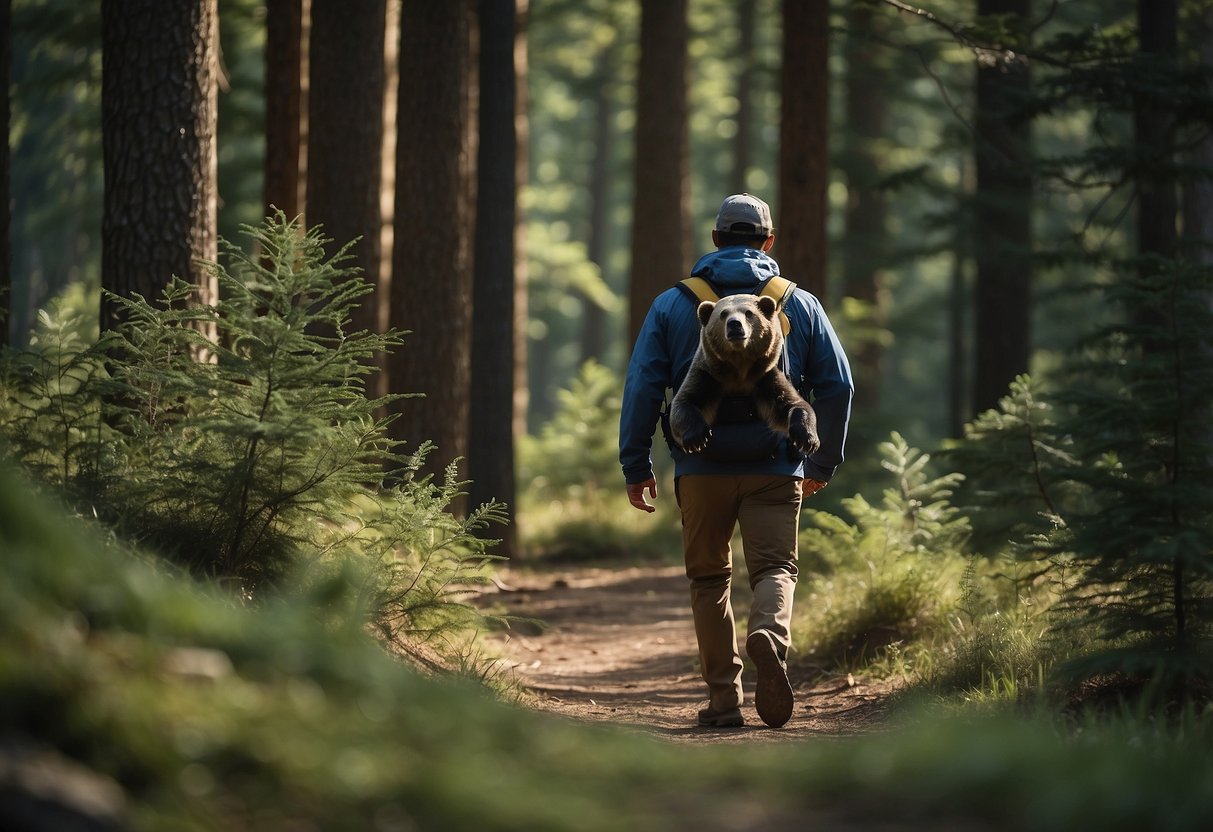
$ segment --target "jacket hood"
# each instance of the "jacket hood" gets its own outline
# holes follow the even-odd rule
[[[691,271],[691,275],[705,279],[718,288],[750,289],[769,278],[779,274],[779,267],[776,261],[760,250],[743,246],[733,246],[707,253],[698,260]]]

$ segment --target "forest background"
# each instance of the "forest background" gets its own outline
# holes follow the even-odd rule
[[[1210,326],[1210,51],[1213,5],[1203,0],[1109,3],[945,0],[924,9],[897,2],[495,2],[438,4],[214,1],[181,4],[2,0],[0,55],[7,78],[3,255],[6,296],[5,433],[15,458],[77,511],[253,603],[304,563],[304,591],[332,620],[366,615],[388,641],[430,660],[413,639],[462,626],[447,589],[478,578],[487,551],[526,560],[676,557],[678,520],[668,504],[653,520],[627,510],[614,452],[620,378],[642,312],[704,249],[720,198],[745,189],[772,202],[782,271],[821,298],[850,354],[858,385],[846,465],[805,514],[798,654],[813,667],[880,674],[956,701],[1020,702],[1029,691],[1070,701],[1130,691],[1155,712],[1192,720],[1207,700],[1213,615]],[[360,584],[343,569],[390,564]],[[49,580],[27,563],[29,586]]]

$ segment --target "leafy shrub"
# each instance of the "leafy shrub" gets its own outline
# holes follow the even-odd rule
[[[1014,380],[998,408],[985,411],[964,427],[964,438],[947,449],[942,457],[966,477],[957,497],[974,526],[976,547],[994,556],[1009,547],[1020,560],[1037,560],[1041,553],[1028,545],[1036,536],[1050,532],[1058,518],[1089,499],[1089,492],[1073,479],[1073,471],[1079,464],[1071,434],[1058,422],[1065,414],[1059,412],[1054,399],[1037,379],[1022,374]]]
[[[107,376],[102,355],[87,345],[80,332],[84,328],[81,314],[66,309],[62,314],[40,311],[30,351],[0,350],[0,418],[8,452],[40,479],[66,488],[94,482],[99,475],[106,445],[100,440],[105,428],[100,417],[99,384]]]
[[[408,457],[398,457],[379,411],[391,398],[367,399],[363,387],[377,354],[402,343],[399,333],[350,332],[350,311],[372,288],[346,267],[349,245],[326,258],[323,238],[315,228],[305,233],[280,213],[258,229],[247,229],[256,256],[224,243],[227,265],[213,264],[221,295],[213,305],[189,305],[190,285],[174,279],[158,303],[118,298],[127,321],[93,346],[74,336],[73,322],[44,317],[38,351],[8,355],[3,376],[8,402],[3,427],[13,456],[45,482],[61,487],[82,513],[95,514],[125,539],[164,554],[196,574],[233,584],[246,598],[291,573],[320,584],[357,586],[357,602],[345,610],[361,619],[367,609],[386,636],[438,634],[471,611],[460,602],[460,588],[483,577],[486,545],[474,532],[504,519],[500,504],[483,505],[463,519],[444,511],[464,491],[451,469],[440,483],[418,475],[429,445]]]
[[[667,479],[655,515],[646,515],[631,508],[624,495],[624,484],[618,461],[618,432],[622,384],[617,374],[592,360],[585,364],[568,389],[560,391],[557,413],[536,437],[525,438],[519,454],[522,482],[530,483],[522,500],[527,516],[528,550],[541,554],[584,559],[681,555],[681,545],[677,514],[671,515],[673,487]],[[655,450],[655,464],[662,464],[661,449]]]
[[[885,489],[881,506],[870,505],[860,494],[842,501],[854,522],[818,511],[807,515],[813,527],[802,532],[800,546],[807,571],[817,573],[803,583],[797,603],[798,620],[794,629],[797,645],[808,661],[827,667],[859,668],[887,656],[890,645],[901,645],[940,623],[955,600],[954,586],[962,563],[960,551],[969,533],[969,523],[948,500],[960,477],[955,473],[933,478],[926,472],[930,457],[911,447],[895,432],[890,441],[881,444],[882,466],[894,477],[895,485]]]
[[[1098,329],[1066,366],[1066,382],[1057,396],[1070,418],[1066,423],[1084,463],[1071,477],[1093,495],[1089,503],[1066,515],[1046,540],[1052,552],[1069,556],[1079,568],[1060,605],[1062,636],[1082,632],[1094,645],[1064,668],[1075,681],[1111,674],[1152,684],[1164,693],[1209,697],[1213,688],[1213,435],[1209,428],[1213,407],[1213,372],[1208,334],[1213,330],[1213,268],[1147,259],[1147,263],[1127,262],[1117,283],[1095,289],[1123,313],[1123,321]]]

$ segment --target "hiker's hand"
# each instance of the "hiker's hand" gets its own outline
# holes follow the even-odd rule
[[[826,487],[827,483],[825,482],[809,478],[804,478],[802,485],[802,496],[807,497],[812,495]]]
[[[629,501],[633,507],[651,513],[655,511],[655,507],[646,500],[645,491],[647,490],[651,498],[656,499],[657,492],[655,478],[651,477],[647,480],[639,483],[627,484],[626,488]]]

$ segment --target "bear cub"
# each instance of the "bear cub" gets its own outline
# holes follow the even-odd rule
[[[772,297],[739,294],[700,303],[697,312],[701,326],[700,343],[686,378],[673,399],[670,412],[670,425],[675,441],[689,454],[699,453],[708,447],[712,434],[711,428],[724,396],[752,396],[757,414],[774,431],[788,436],[792,445],[801,453],[810,454],[819,448],[815,413],[777,366],[784,340],[778,317],[778,305]]]

